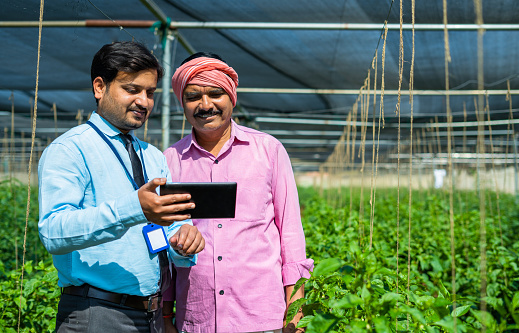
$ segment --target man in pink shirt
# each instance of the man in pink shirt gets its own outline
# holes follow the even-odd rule
[[[176,290],[170,289],[170,294],[165,296],[164,312],[166,324],[172,333],[176,331],[171,320],[173,294],[176,293],[176,328],[183,332],[269,332],[296,331],[295,326],[303,314],[298,314],[287,328],[283,329],[287,306],[295,300],[304,296],[302,288],[290,299],[295,283],[302,277],[309,277],[309,271],[313,269],[313,260],[306,258],[304,233],[301,222],[297,190],[288,154],[280,142],[270,135],[238,125],[232,119],[233,108],[236,104],[238,79],[237,73],[215,54],[199,53],[186,59],[173,75],[172,84],[175,93],[184,109],[185,116],[193,128],[192,133],[169,148],[164,152],[174,181],[187,182],[238,182],[235,219],[217,219],[193,220],[206,241],[205,250],[200,253],[197,266],[189,268],[177,268]]]

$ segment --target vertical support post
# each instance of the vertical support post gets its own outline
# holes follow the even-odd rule
[[[515,184],[514,188],[514,192],[516,200],[516,201],[519,200],[518,194],[519,188],[518,166],[517,155],[518,154],[517,147],[517,138],[515,132],[512,137],[513,137],[514,158],[514,171],[515,169],[514,178],[514,184]]]
[[[165,34],[164,39],[163,48],[164,46],[163,55],[163,59],[162,61],[164,69],[164,76],[162,80],[162,116],[161,120],[162,126],[162,143],[161,147],[162,151],[163,151],[169,147],[170,129],[170,107],[171,69],[172,64],[171,63],[171,42],[172,36],[169,27],[166,27],[163,33]]]

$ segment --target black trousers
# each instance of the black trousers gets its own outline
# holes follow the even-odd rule
[[[92,333],[118,333],[122,332],[135,333],[150,333],[150,322],[154,313],[149,313],[145,310],[139,310],[105,301],[86,297],[62,294],[59,302],[56,323],[56,333],[63,333],[79,332]]]

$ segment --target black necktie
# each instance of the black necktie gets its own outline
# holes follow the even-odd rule
[[[132,143],[132,139],[131,135],[127,134],[121,134],[121,137],[124,142],[130,158],[132,166],[133,176],[136,183],[140,188],[145,183],[142,168],[141,162],[134,148]],[[161,268],[160,281],[161,290],[162,294],[169,286],[171,281],[171,274],[169,270],[169,263],[166,249],[158,253],[159,260],[159,264]]]
[[[143,173],[141,162],[134,148],[132,143],[132,139],[131,135],[127,134],[121,134],[121,138],[123,139],[126,148],[129,154],[130,159],[133,173],[133,177],[137,185],[140,187],[145,184]]]

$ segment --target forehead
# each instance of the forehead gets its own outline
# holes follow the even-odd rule
[[[157,83],[158,79],[158,75],[156,70],[150,69],[146,69],[148,70],[144,70],[137,72],[133,73],[121,71],[118,72],[114,80],[121,84],[131,84],[147,86],[151,86],[155,87]]]
[[[225,92],[225,90],[220,87],[214,86],[202,86],[194,84],[188,84],[184,90],[184,93],[195,92],[202,92],[200,93],[209,92],[220,91]]]

